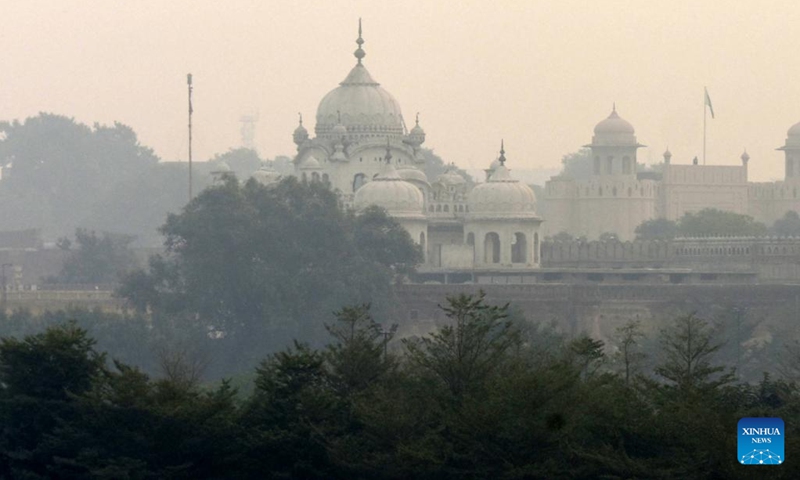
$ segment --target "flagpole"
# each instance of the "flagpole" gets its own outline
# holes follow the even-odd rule
[[[189,174],[189,201],[191,201],[193,196],[192,185],[192,115],[193,111],[192,104],[192,73],[188,74],[187,73],[188,96],[188,152]]]
[[[703,121],[703,165],[707,164],[706,163],[706,124],[707,110],[706,105],[705,90],[704,95],[703,108],[704,112]]]

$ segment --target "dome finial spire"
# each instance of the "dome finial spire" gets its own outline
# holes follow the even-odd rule
[[[418,127],[419,125],[419,112],[416,113],[416,118],[415,122]]]
[[[504,155],[505,154],[504,145],[504,141],[505,140],[501,139],[501,143],[500,156],[498,160],[499,161],[501,166],[504,166],[506,159]]]
[[[299,125],[302,126],[303,124],[302,113],[300,112],[298,112],[299,120]]]
[[[612,110],[615,114],[616,112],[616,105],[615,100],[612,105]]]
[[[358,37],[356,41],[358,47],[354,54],[358,61],[358,65],[362,65],[362,60],[366,55],[362,47],[364,41],[362,37],[362,33],[361,18],[359,18]]]
[[[391,162],[391,160],[392,156],[390,150],[390,145],[389,140],[387,137],[386,151],[385,160],[388,166]]]

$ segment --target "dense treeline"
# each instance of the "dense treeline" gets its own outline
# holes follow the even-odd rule
[[[253,392],[238,392],[228,380],[212,387],[199,382],[195,364],[176,352],[160,356],[161,375],[153,377],[99,352],[87,332],[72,322],[57,323],[41,333],[2,339],[0,350],[0,478],[166,478],[437,479],[754,478],[798,478],[798,442],[787,441],[787,463],[779,467],[747,467],[736,464],[736,423],[743,416],[779,416],[786,422],[788,439],[798,435],[800,391],[795,383],[765,375],[757,385],[736,383],[732,372],[714,363],[720,347],[709,323],[693,315],[681,316],[660,332],[658,352],[645,352],[637,323],[620,328],[617,351],[607,351],[603,343],[587,337],[567,338],[548,328],[535,328],[515,318],[507,306],[491,306],[479,295],[450,298],[443,307],[448,322],[427,336],[396,339],[372,318],[368,305],[343,308],[327,328],[332,342],[320,350],[301,343],[267,357],[256,370]],[[652,372],[645,369],[647,355],[654,358]]]

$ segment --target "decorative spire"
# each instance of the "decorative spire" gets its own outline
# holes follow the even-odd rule
[[[298,112],[299,120],[299,126],[302,126],[303,124],[302,113],[300,112]]]
[[[391,164],[392,154],[391,156],[389,139],[387,138],[386,152],[385,159],[387,165]]]
[[[357,59],[358,65],[362,65],[362,60],[366,54],[362,48],[364,41],[362,38],[362,33],[361,18],[359,18],[358,38],[357,38],[356,42],[358,46],[357,50],[354,53],[354,55]]]
[[[499,161],[501,166],[504,166],[506,159],[504,155],[505,154],[504,145],[504,141],[505,140],[501,139],[501,145]]]
[[[419,112],[417,112],[416,115],[416,121],[415,119],[416,126],[419,126]]]

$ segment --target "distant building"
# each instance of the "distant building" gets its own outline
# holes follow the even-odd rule
[[[313,138],[308,132],[301,118],[292,136],[298,149],[294,159],[295,175],[305,181],[327,183],[339,195],[343,205],[360,212],[372,205],[382,207],[408,231],[414,241],[421,245],[426,258],[421,271],[521,270],[538,268],[540,260],[540,219],[535,210],[536,200],[533,190],[527,185],[514,179],[505,165],[505,153],[501,145],[500,155],[488,170],[488,181],[473,188],[452,166],[432,182],[421,169],[426,162],[420,149],[426,138],[417,116],[413,129],[407,129],[399,104],[371,75],[363,64],[364,53],[360,25],[355,54],[357,62],[339,86],[323,97],[318,106]],[[278,181],[280,176],[266,167],[253,174],[262,184]]]
[[[546,183],[542,209],[546,220],[545,230],[548,235],[564,232],[589,238],[597,238],[605,232],[615,233],[621,241],[635,238],[635,228],[644,221],[657,218],[676,220],[688,213],[710,208],[751,215],[758,221],[770,224],[790,210],[800,210],[798,191],[800,184],[800,122],[790,129],[785,145],[778,149],[786,152],[786,175],[783,181],[767,183],[748,183],[748,169],[749,155],[744,151],[739,165],[713,166],[699,165],[697,161],[681,165],[672,163],[669,149],[664,154],[664,165],[660,175],[636,171],[636,150],[643,146],[637,142],[632,125],[620,117],[614,108],[610,116],[596,125],[590,147],[593,160],[593,175],[588,179],[578,180],[562,176],[555,176]]]
[[[592,174],[583,180],[557,174],[546,182],[543,198],[537,199],[532,188],[510,175],[502,143],[500,154],[485,171],[485,182],[472,187],[452,166],[436,179],[429,179],[422,170],[425,160],[420,149],[427,139],[417,116],[414,127],[408,130],[398,101],[371,76],[363,62],[366,55],[359,25],[355,64],[338,87],[326,94],[318,105],[313,136],[308,131],[301,116],[292,136],[298,150],[292,161],[295,176],[305,181],[327,183],[339,196],[344,207],[360,212],[371,205],[381,206],[407,230],[414,241],[421,245],[426,259],[418,271],[431,275],[474,275],[513,274],[542,269],[541,238],[561,232],[595,240],[607,231],[623,241],[634,239],[637,225],[654,218],[678,219],[686,213],[711,208],[752,215],[758,220],[769,224],[789,210],[800,210],[797,188],[800,184],[800,123],[791,128],[785,145],[779,149],[786,152],[786,179],[778,183],[748,183],[747,173],[749,157],[745,151],[740,164],[728,166],[673,165],[671,152],[665,151],[662,172],[637,172],[637,152],[640,147],[633,125],[619,116],[615,107],[607,118],[597,124],[589,147],[592,159]],[[279,181],[282,176],[267,164],[252,175],[265,185]]]

